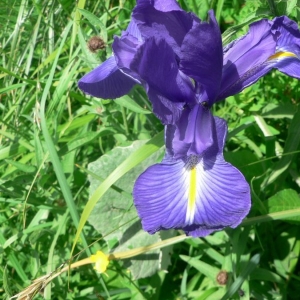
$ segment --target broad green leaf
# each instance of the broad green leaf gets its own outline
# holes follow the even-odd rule
[[[268,209],[268,213],[281,212],[287,210],[297,209],[300,208],[300,198],[298,194],[295,190],[290,189],[286,189],[279,192],[273,196],[268,199],[265,204],[265,205]],[[296,217],[287,218],[284,220],[289,221],[299,222],[300,220],[300,215]]]
[[[150,235],[142,230],[141,224],[132,200],[131,194],[135,180],[148,166],[158,162],[161,151],[158,151],[152,155],[130,171],[114,183],[114,189],[109,189],[100,201],[94,207],[88,220],[99,233],[103,235],[105,240],[118,252],[147,245],[152,244],[160,240],[160,234]],[[107,178],[123,161],[143,145],[145,141],[137,141],[127,147],[117,147],[108,153],[100,157],[97,161],[90,163],[88,168],[90,173],[98,174],[103,178]],[[158,270],[160,261],[160,255],[158,250],[142,255],[143,259],[140,258],[134,259],[124,265],[129,267],[134,278],[149,277]],[[90,175],[89,177],[90,185],[90,195],[93,194],[101,182],[96,178]]]

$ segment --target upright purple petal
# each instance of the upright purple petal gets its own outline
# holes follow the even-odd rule
[[[289,76],[291,76],[300,79],[300,32],[297,23],[284,16],[273,19],[272,30],[275,34],[279,31],[280,35],[277,42],[276,53],[268,59],[269,63],[273,63],[275,68]]]
[[[276,42],[276,38],[272,33],[270,23],[265,19],[250,25],[248,34],[230,44],[225,50],[223,64],[224,62],[222,81],[219,97],[217,98],[222,99],[239,92],[247,86],[251,85],[268,72],[272,68],[265,63],[271,55],[275,54]]]
[[[175,159],[184,158],[190,155],[201,155],[212,145],[213,141],[214,119],[209,109],[201,105],[197,105],[191,109],[187,107],[182,113],[180,119],[173,125],[167,125],[165,134],[166,146],[168,153],[172,155]]]
[[[160,94],[154,89],[146,85],[147,94],[152,104],[152,109],[154,114],[160,119],[163,124],[172,124],[176,123],[179,118],[181,117],[182,113],[184,110],[185,103],[183,102],[172,102],[171,100]]]
[[[237,227],[250,210],[250,194],[249,187],[242,174],[235,168],[223,160],[222,148],[227,128],[224,120],[216,118],[216,127],[214,133],[215,142],[210,153],[209,149],[204,156],[191,155],[185,160],[172,158],[167,154],[163,162],[150,167],[140,175],[135,184],[133,192],[134,202],[142,222],[143,228],[150,233],[154,233],[160,230],[175,228],[184,230],[188,235],[197,236],[204,236],[216,230],[220,230],[228,226]]]
[[[159,11],[166,12],[174,10],[178,10],[182,11],[176,0],[163,0],[165,1],[157,0],[137,0],[137,6],[142,5],[152,5],[155,9]]]
[[[183,74],[179,71],[175,55],[171,47],[163,40],[158,40],[154,37],[146,40],[142,46],[138,50],[133,61],[130,65],[130,69],[139,75],[142,80],[148,94],[149,98],[153,105],[154,111],[164,124],[169,124],[170,120],[164,116],[164,107],[167,107],[175,117],[177,113],[176,110],[181,107],[181,108],[188,102],[193,102],[195,97],[191,81]],[[177,103],[174,107],[174,112],[172,109],[172,103]]]
[[[121,68],[125,68],[129,69],[130,65],[134,58],[136,54],[138,49],[142,44],[138,39],[131,35],[127,33],[124,33],[121,38],[116,36],[114,39],[114,42],[112,46],[114,53],[116,62],[118,67]]]
[[[300,79],[300,33],[297,24],[288,18],[284,16],[270,21],[266,19],[256,22],[250,25],[249,33],[238,40],[233,42],[225,49],[222,82],[221,89],[218,98],[219,100],[235,94],[241,91],[246,87],[251,85],[274,68],[290,76]]]
[[[181,46],[180,63],[180,69],[187,75],[191,77],[196,81],[203,85],[204,85],[210,103],[212,105],[218,93],[221,82],[223,61],[223,50],[220,30],[212,10],[209,14],[209,23],[203,22],[197,25],[187,33]]]
[[[143,5],[137,5],[133,12],[132,17],[136,23],[142,35],[145,39],[151,37],[155,37],[158,39],[164,39],[172,48],[177,55],[179,55],[181,45],[184,38],[187,32],[192,28],[194,24],[198,23],[199,21],[194,15],[186,12],[182,10],[162,11],[158,10],[146,1],[144,1]]]
[[[276,18],[271,22],[272,26],[271,29],[274,35],[276,35],[278,31],[280,34],[278,38],[276,52],[290,52],[295,53],[296,56],[300,57],[300,33],[299,28],[297,23],[285,16],[280,17]]]
[[[136,38],[138,41],[142,41],[143,39],[141,33],[138,28],[136,22],[133,20],[131,20],[127,27],[126,32],[127,33],[132,36]]]
[[[141,84],[141,79],[139,75],[131,69],[131,64],[133,61],[136,55],[139,48],[143,43],[133,36],[126,32],[122,35],[121,39],[120,37],[116,37],[114,38],[114,42],[112,46],[114,52],[116,63],[118,67],[118,68],[122,70],[122,72],[131,77],[136,81]]]
[[[112,56],[96,68],[81,78],[78,83],[78,87],[83,91],[88,94],[97,97],[107,99],[111,99],[120,97],[128,93],[136,83],[133,79],[127,76],[120,71],[116,64],[114,56]]]

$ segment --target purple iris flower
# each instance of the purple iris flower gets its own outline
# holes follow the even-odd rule
[[[134,202],[144,229],[152,234],[159,230],[174,228],[184,230],[187,234],[195,237],[204,236],[228,226],[235,228],[248,213],[251,205],[249,187],[240,171],[224,160],[223,151],[227,130],[226,122],[222,118],[214,117],[213,137],[214,143],[200,155],[191,155],[181,159],[174,159],[173,149],[166,143],[166,155],[161,163],[149,167],[145,172],[140,175],[135,184],[133,192]]]
[[[211,116],[210,107],[216,102],[241,91],[274,68],[292,77],[300,78],[300,34],[296,23],[285,17],[278,17],[271,21],[264,19],[250,25],[249,32],[223,49],[219,27],[212,11],[209,12],[209,22],[202,22],[194,14],[183,11],[174,0],[138,0],[132,15],[132,21],[121,37],[116,37],[112,46],[114,55],[100,66],[83,77],[79,82],[79,87],[85,92],[94,96],[104,98],[115,98],[126,94],[136,84],[141,84],[145,89],[152,104],[155,115],[166,125],[165,130],[166,154],[163,162],[150,167],[136,180],[133,193],[135,205],[142,220],[143,228],[150,233],[163,229],[178,228],[193,236],[203,236],[228,226],[235,228],[248,213],[250,208],[250,192],[249,187],[242,174],[230,164],[224,161],[223,150],[227,127],[224,120]]]
[[[188,150],[187,154],[196,154],[200,152],[212,143],[212,117],[209,110],[203,108],[209,108],[216,102],[241,91],[274,68],[292,77],[300,78],[300,34],[297,24],[286,17],[278,17],[271,21],[266,19],[251,24],[248,33],[222,49],[221,34],[213,12],[209,12],[210,19],[208,23],[200,21],[194,14],[185,12],[180,8],[175,0],[156,1],[150,0],[138,0],[132,15],[132,19],[126,31],[122,33],[122,37],[116,37],[112,46],[114,54],[101,65],[80,79],[78,84],[80,89],[91,95],[102,98],[116,98],[128,93],[135,84],[141,84],[145,89],[152,104],[153,111],[163,124],[175,126],[176,130],[169,126],[169,130],[173,132],[174,148],[181,148],[175,152],[175,156],[179,157]],[[207,125],[200,127],[203,122]]]

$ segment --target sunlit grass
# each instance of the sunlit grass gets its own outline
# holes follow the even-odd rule
[[[100,249],[106,253],[118,246],[118,239],[129,225],[124,223],[103,237],[88,217],[98,201],[107,201],[110,195],[105,192],[113,190],[117,196],[131,198],[130,191],[120,188],[119,178],[163,146],[161,123],[150,113],[151,107],[142,88],[137,87],[126,96],[115,101],[97,99],[82,94],[77,87],[78,79],[110,56],[113,35],[119,35],[127,26],[135,1],[27,1],[1,1],[0,6],[1,35],[0,40],[0,211],[0,243],[1,247],[0,292],[8,299],[30,285],[32,280],[50,273],[79,253],[74,259],[83,259]],[[85,266],[65,276],[57,277],[39,292],[47,299],[114,299],[239,299],[242,292],[244,299],[297,299],[299,292],[299,212],[300,164],[299,160],[300,130],[299,104],[300,86],[298,81],[273,72],[245,91],[216,105],[214,113],[228,120],[229,131],[225,152],[225,158],[241,170],[251,185],[253,206],[250,214],[239,229],[219,232],[202,239],[186,239],[166,250],[164,259],[158,262],[169,272],[159,271],[150,277],[134,279],[135,273],[127,270],[133,262],[112,261],[107,271],[108,276],[97,274],[92,266]],[[246,28],[237,26],[268,12],[266,3],[259,1],[194,1],[184,0],[179,2],[184,9],[191,10],[205,18],[208,8],[215,8],[222,30],[234,28],[223,35],[226,43]],[[151,140],[135,152],[111,174],[104,178],[105,168],[99,170],[98,179],[101,183],[93,194],[90,189],[92,173],[89,164],[100,158],[113,160],[115,147],[131,145],[134,140]],[[87,41],[94,35],[100,35],[106,43],[106,48],[94,54],[88,50]],[[214,274],[226,269],[229,275],[227,285],[219,285]],[[299,9],[288,6],[286,10],[295,18]],[[134,211],[132,204],[122,209],[122,213]],[[144,247],[135,242],[129,248]],[[108,226],[116,220],[107,220]],[[285,9],[281,4],[278,11]]]

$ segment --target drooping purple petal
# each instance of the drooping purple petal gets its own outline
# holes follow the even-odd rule
[[[276,43],[276,37],[271,32],[271,27],[268,20],[264,19],[250,25],[248,34],[230,44],[225,50],[223,65],[224,63],[222,81],[219,97],[217,98],[222,99],[235,94],[257,81],[262,76],[271,70],[271,68],[266,62],[269,57],[275,53]]]
[[[300,79],[300,32],[297,23],[284,16],[274,19],[272,26],[272,31],[275,35],[279,31],[280,35],[277,42],[276,53],[268,59],[269,63],[273,63],[275,68],[289,76],[291,76]]]
[[[214,119],[209,109],[201,105],[197,104],[193,109],[187,108],[183,111],[179,120],[173,125],[167,125],[165,133],[166,147],[169,153],[177,159],[182,158],[191,155],[201,155],[212,145],[213,141]]]
[[[272,25],[271,29],[274,35],[277,35],[277,32],[281,33],[280,34],[278,38],[276,52],[290,52],[295,53],[299,58],[300,56],[300,33],[299,28],[297,23],[285,16],[281,16],[283,17],[278,17],[273,20],[275,21],[270,21]]]
[[[164,39],[172,48],[175,53],[179,55],[181,45],[184,38],[187,32],[192,28],[194,24],[198,23],[200,21],[192,14],[186,12],[182,10],[162,11],[158,10],[146,1],[142,1],[144,2],[140,5],[136,6],[133,12],[132,17],[136,23],[142,35],[145,39],[151,37],[155,37],[158,39]]]
[[[172,158],[168,153],[162,163],[150,167],[140,175],[135,184],[133,192],[134,202],[142,222],[143,228],[150,233],[154,233],[159,230],[175,228],[184,230],[188,235],[197,236],[204,236],[216,230],[220,230],[228,226],[237,227],[250,210],[250,196],[249,187],[242,174],[235,168],[224,160],[220,146],[223,146],[227,127],[223,120],[216,118],[216,127],[214,132],[215,142],[212,147],[212,151],[208,150],[203,156],[192,155],[185,160]]]
[[[182,11],[182,10],[178,4],[177,1],[173,0],[165,0],[163,1],[159,0],[137,0],[137,6],[150,4],[151,5],[157,10],[159,11],[166,12],[174,10],[178,10]]]
[[[181,47],[180,62],[180,68],[184,73],[203,85],[205,88],[210,103],[212,105],[218,93],[221,82],[223,62],[223,52],[221,34],[218,24],[212,10],[209,13],[209,22],[203,22],[197,25],[186,34]]]
[[[165,106],[172,113],[174,114],[174,119],[176,119],[177,109],[183,107],[187,103],[195,101],[195,97],[191,81],[183,74],[179,71],[175,55],[171,47],[163,40],[158,40],[153,37],[146,40],[143,45],[139,48],[134,59],[130,65],[130,69],[139,75],[148,94],[150,101],[152,102],[155,114],[161,119],[164,124],[169,124],[170,120],[164,113]],[[172,103],[177,103],[174,107],[174,112],[172,108]]]
[[[114,38],[114,42],[112,46],[114,52],[116,63],[118,67],[118,68],[122,70],[122,72],[131,77],[136,81],[141,84],[141,79],[139,75],[131,69],[131,64],[135,57],[137,53],[138,49],[142,44],[142,42],[138,40],[138,39],[131,35],[126,32],[126,33],[122,34],[122,38],[116,37]]]
[[[78,83],[78,87],[83,91],[88,94],[97,97],[107,99],[111,99],[120,97],[128,93],[136,83],[133,79],[127,76],[120,71],[116,64],[114,56],[112,56],[96,68],[81,78]]]

